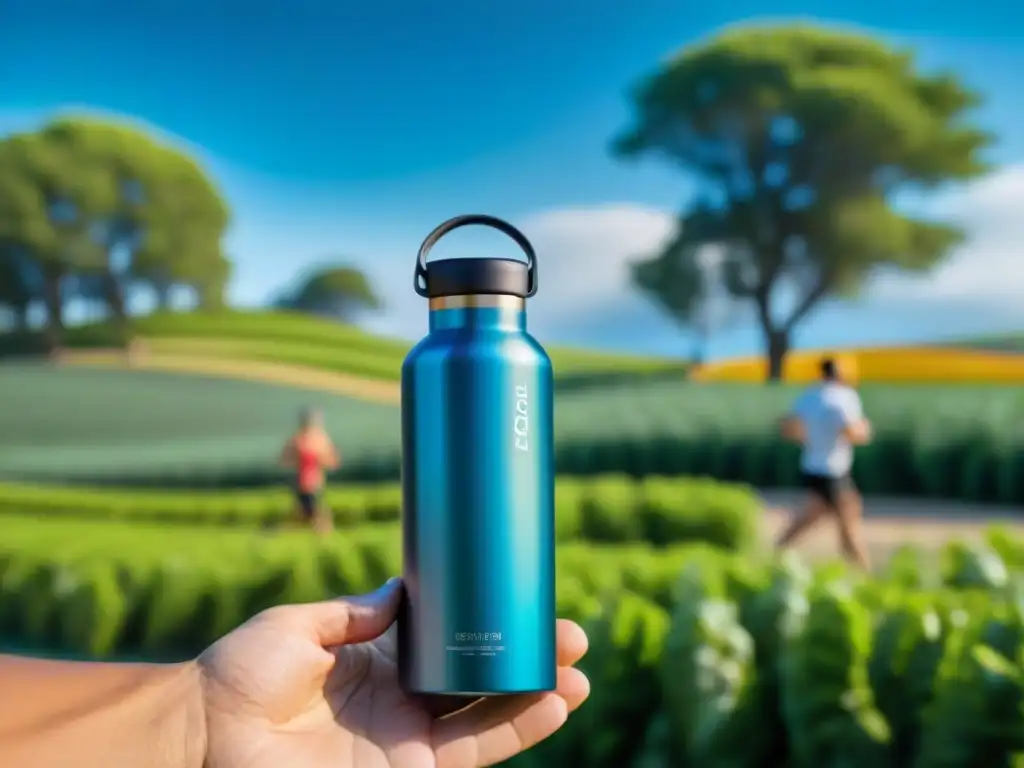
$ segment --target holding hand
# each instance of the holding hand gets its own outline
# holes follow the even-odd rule
[[[399,687],[395,654],[394,624],[402,592],[401,581],[395,578],[370,595],[311,604],[278,607],[263,612],[210,647],[199,657],[206,725],[206,768],[321,768],[482,768],[505,760],[555,733],[589,694],[589,682],[574,666],[587,651],[587,639],[579,625],[563,620],[557,626],[558,686],[555,693],[489,698],[466,706],[465,700],[417,699],[404,694]]]

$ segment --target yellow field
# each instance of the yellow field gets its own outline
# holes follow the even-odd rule
[[[903,347],[862,349],[832,353],[822,350],[792,352],[787,356],[784,367],[784,380],[793,383],[806,383],[817,379],[819,362],[824,355],[833,354],[849,379],[865,383],[1024,383],[1024,354],[949,348]],[[692,380],[706,382],[757,382],[765,380],[767,368],[763,357],[748,357],[709,363],[691,373]]]

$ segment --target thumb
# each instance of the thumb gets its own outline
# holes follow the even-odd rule
[[[321,645],[325,647],[366,642],[381,636],[396,619],[403,592],[401,579],[394,577],[375,591],[365,595],[341,598],[308,605],[314,629]]]

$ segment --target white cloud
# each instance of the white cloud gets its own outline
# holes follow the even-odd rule
[[[557,337],[567,328],[577,335],[599,314],[622,314],[646,325],[635,329],[637,335],[664,329],[665,320],[652,311],[644,312],[645,301],[629,288],[627,264],[634,257],[655,251],[673,231],[674,217],[666,212],[629,203],[586,208],[558,209],[533,214],[521,223],[537,247],[541,261],[541,290],[531,312],[531,322]],[[964,315],[975,310],[986,317],[1003,316],[1009,324],[1024,320],[1024,165],[1009,166],[971,185],[933,200],[926,210],[963,226],[969,236],[965,244],[932,272],[920,276],[903,274],[879,276],[855,305],[873,313],[890,309],[904,316],[916,306],[930,313],[941,307],[961,313],[965,328],[973,321]]]
[[[811,338],[830,339],[837,327],[859,327],[870,336],[887,327],[889,334],[921,335],[926,327],[939,336],[1010,331],[1024,320],[1024,165],[1010,167],[959,191],[934,200],[926,210],[962,224],[970,239],[938,268],[923,276],[895,275],[878,276],[860,299],[846,306],[830,302],[807,320],[803,330]],[[530,307],[530,328],[542,338],[559,342],[622,347],[632,340],[655,339],[667,350],[680,351],[679,332],[652,304],[629,287],[628,261],[657,250],[673,232],[675,217],[668,212],[627,202],[590,207],[563,208],[539,211],[516,222],[535,245],[539,261],[540,287]],[[404,279],[393,281],[401,293],[389,298],[390,311],[370,324],[379,330],[401,336],[418,337],[425,331],[426,313],[417,302],[409,302]]]
[[[571,208],[546,211],[529,216],[521,222],[522,229],[534,245],[538,255],[539,291],[530,308],[531,326],[541,331],[557,331],[559,326],[573,325],[578,318],[593,311],[643,303],[643,299],[630,288],[628,268],[629,261],[657,251],[674,232],[674,216],[658,210],[631,204],[611,204],[592,208]]]
[[[931,210],[956,222],[965,228],[968,236],[967,242],[938,267],[925,276],[893,275],[878,279],[871,289],[874,296],[912,301],[944,301],[959,304],[998,307],[1024,315],[1024,165],[1016,165],[1002,170],[938,201]]]
[[[657,250],[672,233],[675,220],[670,212],[631,203],[611,203],[599,206],[559,208],[537,211],[515,222],[533,242],[539,255],[540,291],[530,307],[530,328],[546,339],[604,345],[616,329],[632,338],[663,336],[673,340],[679,333],[652,305],[629,287],[628,261]],[[964,333],[972,322],[1010,329],[1024,320],[1024,163],[1006,168],[956,192],[943,195],[929,203],[925,210],[961,223],[970,239],[938,268],[924,276],[879,275],[861,300],[847,307],[841,325],[862,325],[853,315],[905,327],[908,314],[943,318],[943,332]],[[368,270],[384,294],[387,310],[366,323],[378,331],[414,339],[425,331],[427,314],[423,303],[411,297],[409,255],[419,243],[396,244],[389,241]],[[247,229],[236,250],[251,261],[265,251],[267,263],[276,263],[293,232],[271,238],[263,227]],[[230,199],[241,199],[261,180],[238,172],[215,158],[204,158],[224,184]],[[32,128],[48,114],[0,110],[0,134]],[[263,279],[251,277],[254,268],[249,268],[247,295],[262,295],[266,284],[279,282],[276,270],[263,269]],[[808,326],[833,324],[824,311],[808,320]],[[337,238],[334,228],[322,237],[326,253]],[[368,236],[363,252],[375,252],[376,240]],[[469,249],[471,253],[491,252],[492,240],[485,247]],[[314,228],[302,221],[304,238]],[[201,148],[188,147],[202,157]]]
[[[541,211],[514,222],[532,242],[538,255],[539,294],[530,302],[529,320],[531,331],[547,338],[561,338],[594,329],[594,316],[631,310],[657,323],[657,312],[630,288],[628,270],[630,260],[656,251],[673,232],[674,218],[670,214],[635,204],[608,204],[589,208],[564,208]],[[426,331],[426,310],[420,303],[409,301],[408,259],[382,265],[376,280],[378,286],[395,286],[385,292],[386,313],[368,320],[367,326],[378,332],[414,338]],[[496,256],[517,257],[515,246],[493,250],[494,239],[487,239],[487,248],[465,249],[456,243],[446,255],[488,252]],[[391,279],[390,272],[400,265],[402,271]]]

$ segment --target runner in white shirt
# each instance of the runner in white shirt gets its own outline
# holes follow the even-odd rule
[[[782,423],[783,436],[802,444],[801,470],[803,486],[809,491],[805,512],[793,520],[778,542],[780,548],[792,543],[825,516],[834,516],[838,522],[841,547],[845,556],[865,569],[869,568],[869,560],[863,540],[861,523],[862,503],[851,477],[854,446],[868,444],[871,436],[870,424],[864,416],[861,401],[856,391],[844,382],[835,359],[825,358],[821,364],[822,381],[804,391]]]

